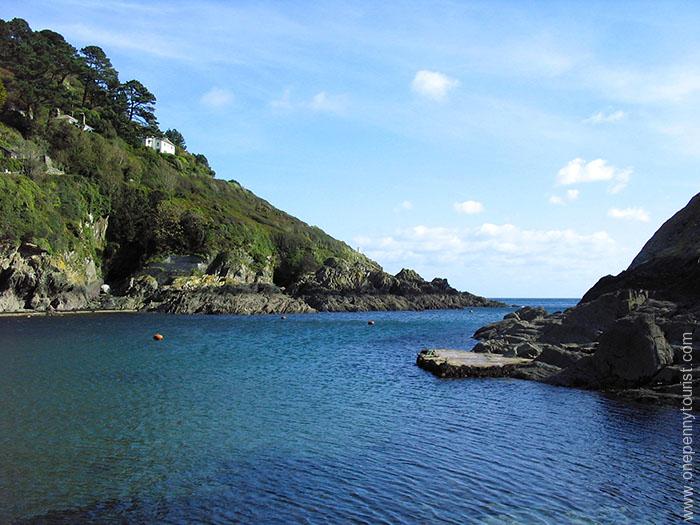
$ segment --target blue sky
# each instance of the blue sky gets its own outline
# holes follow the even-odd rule
[[[700,6],[689,2],[256,2],[4,0],[2,18],[24,17],[34,29],[50,28],[63,34],[74,46],[99,45],[109,54],[123,81],[138,78],[156,94],[160,126],[177,128],[185,135],[190,151],[205,153],[220,178],[235,179],[268,201],[362,250],[392,272],[411,266],[425,277],[446,276],[457,287],[489,296],[578,297],[601,276],[622,271],[659,225],[700,190]]]

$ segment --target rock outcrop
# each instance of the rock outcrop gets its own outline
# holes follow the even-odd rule
[[[56,311],[78,310],[88,308],[99,295],[102,282],[98,276],[94,259],[81,257],[74,252],[52,254],[32,244],[23,243],[18,246],[10,244],[0,246],[0,311],[21,311],[25,310]]]
[[[78,260],[74,253],[52,255],[34,246],[23,244],[19,247],[7,246],[0,248],[0,312],[69,310],[136,310],[183,314],[198,313],[216,314],[301,313],[317,311],[365,311],[418,310],[502,305],[497,302],[456,290],[444,279],[424,280],[414,271],[404,269],[394,277],[369,260],[354,262],[331,258],[317,271],[304,276],[285,290],[273,284],[272,261],[262,267],[242,252],[222,252],[212,257],[173,255],[149,262],[133,276],[104,288],[93,260]]]
[[[616,276],[604,277],[586,293],[578,305],[563,312],[548,314],[542,309],[526,307],[505,316],[502,321],[481,328],[473,335],[478,341],[472,351],[500,354],[506,356],[534,358],[533,362],[517,368],[510,376],[548,382],[552,384],[605,390],[623,396],[641,400],[678,402],[683,393],[700,387],[700,369],[694,370],[700,360],[691,350],[696,336],[700,334],[700,195],[696,195],[686,207],[666,222],[646,244],[627,270]]]
[[[494,301],[465,292],[460,292],[450,286],[446,279],[436,278],[429,282],[425,280],[413,270],[405,269],[393,276],[385,272],[377,265],[370,265],[360,262],[351,263],[331,257],[317,272],[305,276],[287,290],[290,295],[300,299],[318,311],[422,310],[446,308],[459,308],[481,306],[503,306],[500,302]]]

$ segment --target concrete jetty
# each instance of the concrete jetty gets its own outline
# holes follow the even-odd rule
[[[532,359],[512,357],[506,357],[497,354],[479,353],[461,350],[441,349],[424,349],[418,355],[415,364],[441,378],[493,377],[507,377],[518,368],[531,363]]]

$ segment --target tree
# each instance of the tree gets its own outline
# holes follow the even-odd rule
[[[0,67],[11,71],[12,75],[7,78],[7,87],[11,95],[12,103],[25,112],[28,119],[33,120],[35,114],[43,107],[48,108],[67,104],[70,99],[70,93],[63,83],[68,76],[77,70],[76,50],[57,33],[48,30],[33,32],[25,20],[14,19],[9,22],[0,21]]]
[[[143,84],[136,80],[130,80],[119,87],[119,95],[120,101],[123,106],[124,114],[128,121],[132,121],[145,127],[157,127],[157,120],[154,113],[156,98]]]
[[[99,46],[88,46],[81,49],[80,54],[80,58],[82,69],[80,76],[84,86],[82,104],[84,107],[89,100],[94,106],[104,104],[107,100],[107,95],[115,91],[119,87],[118,73],[112,65],[110,60]]]
[[[186,145],[184,136],[176,129],[168,129],[165,133],[165,137],[169,139],[173,144],[183,149],[186,149]]]
[[[208,172],[211,177],[215,177],[215,171],[211,168],[207,158],[205,155],[201,154],[194,154],[195,159],[197,163],[204,167]]]

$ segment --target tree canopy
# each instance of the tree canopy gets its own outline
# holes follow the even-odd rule
[[[159,133],[155,111],[156,98],[139,80],[120,81],[118,72],[102,48],[94,45],[85,46],[79,52],[59,34],[49,30],[33,31],[24,19],[15,18],[9,21],[0,20],[0,81],[4,82],[8,92],[6,111],[19,113],[3,120],[26,120],[21,127],[30,133],[40,126],[42,114],[47,118],[58,108],[66,113],[85,114],[98,131],[112,130],[135,146],[145,134]]]

